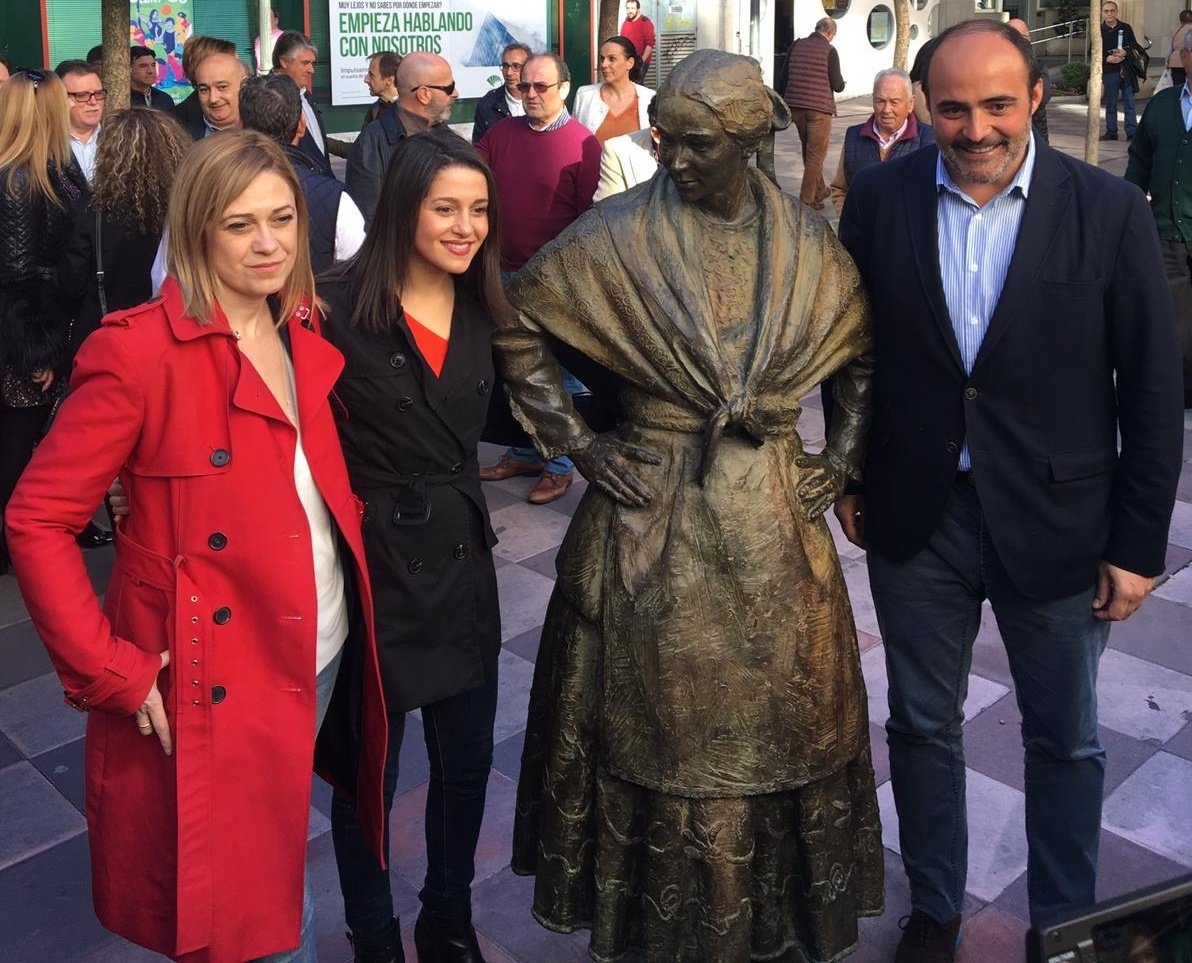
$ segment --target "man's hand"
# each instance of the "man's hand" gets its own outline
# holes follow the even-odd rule
[[[834,512],[848,541],[853,544],[863,549],[867,548],[864,533],[864,520],[863,497],[859,495],[850,495],[846,494],[837,500],[834,506]]]
[[[1136,611],[1154,586],[1155,579],[1135,574],[1103,561],[1099,566],[1096,592],[1092,604],[1093,614],[1096,619],[1104,621],[1120,621],[1126,619]]]

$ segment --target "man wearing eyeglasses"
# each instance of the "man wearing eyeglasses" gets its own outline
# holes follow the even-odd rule
[[[502,268],[509,273],[518,270],[540,249],[591,207],[600,175],[601,146],[589,130],[569,115],[565,102],[571,82],[567,64],[555,54],[534,54],[524,65],[518,88],[522,95],[525,118],[511,117],[497,122],[475,145],[492,169],[502,209]],[[535,449],[512,447],[493,465],[481,468],[481,480],[495,481],[521,475],[538,476],[538,483],[528,496],[529,503],[543,505],[564,496],[574,478],[573,465],[566,455],[546,463]],[[572,395],[587,392],[577,380],[567,375],[564,381]]]
[[[345,180],[346,189],[370,226],[390,157],[401,139],[447,121],[458,94],[450,65],[443,57],[426,52],[414,52],[404,57],[397,69],[398,98],[390,110],[382,111],[378,119],[366,127],[356,139],[348,158]]]
[[[69,103],[70,147],[88,183],[92,181],[95,169],[97,144],[106,94],[100,77],[93,66],[86,61],[68,60],[59,64],[55,71],[65,86]]]
[[[507,117],[524,116],[525,112],[518,84],[522,81],[522,69],[532,53],[531,47],[523,43],[516,42],[508,45],[502,50],[500,68],[504,81],[503,85],[488,92],[481,99],[476,108],[472,133],[472,143],[476,144],[495,123]]]

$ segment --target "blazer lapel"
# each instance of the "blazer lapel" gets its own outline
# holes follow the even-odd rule
[[[1011,260],[997,305],[974,363],[974,375],[1009,328],[1024,314],[1023,306],[1035,290],[1035,281],[1045,261],[1045,256],[1064,220],[1064,215],[1071,196],[1068,178],[1049,147],[1036,141],[1034,147],[1037,153],[1028,196]]]
[[[923,149],[912,155],[921,166],[914,177],[908,178],[907,200],[905,204],[913,254],[924,294],[943,341],[958,367],[964,367],[950,317],[939,269],[937,220],[938,214],[938,189],[935,179],[936,150]]]

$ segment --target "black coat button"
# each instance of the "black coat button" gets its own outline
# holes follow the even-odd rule
[[[453,474],[458,474],[462,473],[465,467],[463,463],[456,463],[451,466],[450,471]]]
[[[417,574],[423,569],[423,563],[420,559],[414,558],[408,564],[407,569],[410,574]]]
[[[945,448],[947,452],[952,453],[956,452],[958,449],[957,443],[950,441],[946,443]]]
[[[488,381],[483,379],[476,385],[476,391],[478,395],[483,395],[487,393],[489,389]]]
[[[216,624],[223,625],[229,622],[232,616],[230,608],[226,606],[222,606],[215,611],[213,617]]]
[[[397,400],[396,405],[397,409],[403,412],[407,411],[412,407],[414,403],[413,399],[407,396],[403,396]]]
[[[389,365],[395,369],[401,369],[406,365],[407,359],[403,352],[395,352],[389,357]]]
[[[220,467],[227,465],[230,460],[230,453],[224,449],[215,449],[210,457],[210,461],[213,466]]]
[[[212,687],[211,696],[211,702],[214,704],[220,704],[226,697],[226,691],[225,687],[218,685]]]
[[[219,551],[225,548],[227,544],[227,536],[221,532],[215,532],[210,535],[208,541],[209,548],[215,551]]]
[[[453,551],[453,555],[455,559],[463,559],[467,553],[467,547],[462,543],[456,545]]]
[[[976,398],[978,394],[977,389],[971,387],[965,388],[964,397],[968,400],[972,400]]]

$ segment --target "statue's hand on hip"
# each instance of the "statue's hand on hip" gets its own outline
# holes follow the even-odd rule
[[[636,465],[659,465],[663,462],[659,455],[647,449],[624,442],[610,434],[603,434],[595,437],[585,449],[570,453],[578,470],[592,484],[617,501],[630,507],[642,507],[650,501],[652,493],[635,470]]]
[[[795,459],[795,464],[800,471],[797,493],[801,500],[809,521],[821,516],[844,493],[848,478],[848,472],[844,463],[829,450],[821,454],[802,454]]]

